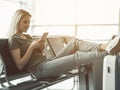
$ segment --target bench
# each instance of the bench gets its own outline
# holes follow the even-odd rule
[[[79,76],[80,90],[101,90],[101,81],[102,83],[101,78],[102,78],[99,73],[100,70],[101,72],[101,61],[96,63],[99,65],[93,64],[91,69],[91,64],[83,65],[80,67],[78,67],[78,71],[80,72],[74,73],[67,73],[58,77],[49,78],[37,80],[32,74],[27,72],[26,70],[21,70],[23,71],[18,70],[14,62],[12,56],[11,58],[11,54],[9,50],[8,43],[8,39],[0,39],[0,60],[2,60],[4,69],[0,75],[4,75],[4,77],[0,77],[0,80],[2,88],[6,88],[6,90],[24,90],[29,89],[27,90],[36,89],[42,89],[52,85],[68,79],[77,75]],[[53,38],[48,37],[48,39],[47,41],[50,51],[51,54],[51,51],[54,56],[59,52],[60,48],[63,48],[65,42],[63,37]],[[30,80],[23,82],[16,84],[18,85],[13,85],[11,82],[11,80],[15,80],[19,78],[25,77],[29,76],[32,78]],[[54,45],[56,45],[56,42],[59,42],[61,46],[56,47],[56,46],[53,48]],[[96,79],[97,75],[100,76],[99,82],[97,79]],[[8,86],[4,85],[4,82],[6,82],[10,85]],[[99,70],[96,72],[95,68]],[[66,42],[70,41],[70,39]],[[90,81],[89,79],[90,76]]]
[[[57,37],[50,37],[45,39],[47,40],[49,47],[50,47],[52,51],[54,56],[56,56],[59,51],[63,48],[65,43],[64,44],[64,40],[63,37],[57,36],[59,37],[55,36]]]
[[[8,39],[0,39],[0,60],[2,61],[3,65],[3,72],[2,70],[1,75],[5,76],[1,78],[0,77],[1,84],[3,87],[7,87],[2,83],[7,82],[9,86],[13,86],[13,84],[9,81],[17,79],[21,77],[32,76],[32,75],[25,70],[20,71],[17,67],[15,63],[14,62],[9,49],[8,44]]]
[[[63,36],[63,38],[66,44],[72,39],[75,37],[71,36]]]
[[[20,71],[15,64],[11,55],[8,45],[8,39],[0,39],[0,60],[2,61],[3,65],[3,69],[0,75],[0,76],[3,75],[4,75],[4,77],[0,77],[0,80],[2,88],[6,88],[6,90],[9,89],[9,90],[13,90],[17,88],[17,90],[19,90],[19,86],[21,90],[21,86],[22,88],[22,90],[29,89],[39,88],[40,89],[47,87],[56,83],[58,83],[62,81],[70,78],[74,76],[74,75],[69,73],[67,74],[61,75],[60,77],[48,78],[39,80],[35,80],[37,79],[30,73],[25,70]],[[29,77],[28,76],[32,79],[29,80],[24,82],[19,83],[16,85],[12,84],[11,81],[14,80],[25,77]],[[8,84],[8,86],[7,86],[3,83],[7,82]]]

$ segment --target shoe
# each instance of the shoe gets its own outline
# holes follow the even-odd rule
[[[118,36],[114,37],[112,40],[111,38],[111,42],[110,40],[105,50],[109,53],[107,54],[112,54],[110,55],[117,54],[119,51],[120,53],[120,37]]]

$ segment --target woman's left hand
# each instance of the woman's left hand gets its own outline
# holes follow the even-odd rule
[[[40,40],[39,44],[39,46],[40,44],[39,49],[42,50],[45,48],[45,40]]]
[[[34,40],[38,43],[38,47],[37,45],[36,50],[42,51],[45,47],[45,39],[40,40],[42,39],[37,39],[39,40]]]

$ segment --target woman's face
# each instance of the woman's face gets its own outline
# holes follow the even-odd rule
[[[18,31],[22,33],[22,32],[26,32],[28,29],[30,25],[30,16],[28,15],[26,15],[22,17],[19,23],[18,27]]]

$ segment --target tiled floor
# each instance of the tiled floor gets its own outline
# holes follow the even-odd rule
[[[78,81],[78,77],[74,77],[74,78],[69,79],[59,83],[51,86],[47,88],[41,90],[79,90],[78,83],[79,85]]]
[[[78,83],[79,85],[78,81],[78,77],[76,77],[78,76],[74,77],[59,83],[51,86],[47,88],[41,90],[79,90],[79,89],[78,85],[79,87]],[[31,79],[31,77],[27,76],[29,77],[26,77],[24,78],[11,81],[11,83],[15,85],[19,82],[19,83],[22,82],[26,81]],[[6,82],[4,85],[8,86],[8,85]],[[1,89],[2,88],[0,84],[0,89],[1,90]]]

